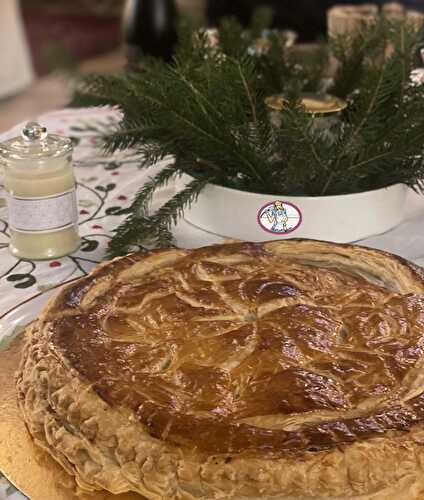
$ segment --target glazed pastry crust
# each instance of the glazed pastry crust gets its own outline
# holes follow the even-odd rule
[[[49,302],[38,320],[26,330],[27,339],[17,380],[18,399],[26,424],[36,443],[50,453],[76,480],[81,490],[135,491],[149,499],[410,499],[423,498],[424,388],[422,352],[424,348],[424,271],[393,255],[361,247],[306,240],[286,240],[259,244],[235,243],[194,250],[175,249],[135,254],[100,265],[88,276],[68,286]]]

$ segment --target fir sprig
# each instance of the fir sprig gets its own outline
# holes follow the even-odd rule
[[[234,21],[226,21],[221,29],[221,46],[212,47],[204,34],[187,32],[172,64],[153,61],[138,71],[115,77],[92,77],[84,82],[76,97],[76,104],[115,105],[123,112],[123,119],[114,132],[106,138],[106,148],[111,151],[130,147],[140,154],[140,168],[147,168],[170,156],[172,162],[144,185],[136,195],[126,220],[117,230],[110,249],[110,255],[125,253],[135,245],[164,246],[172,243],[171,229],[186,208],[194,202],[205,185],[210,182],[237,189],[280,196],[288,195],[311,196],[344,194],[375,189],[401,182],[418,190],[423,187],[424,163],[422,154],[424,138],[424,87],[413,86],[408,79],[413,66],[417,33],[406,24],[389,22],[381,19],[353,38],[339,37],[330,41],[329,50],[338,61],[338,68],[330,91],[346,99],[350,104],[338,121],[332,124],[330,138],[321,118],[307,113],[300,103],[300,94],[309,88],[318,92],[327,69],[327,48],[314,64],[298,65],[279,34],[273,32],[268,38],[268,50],[263,53],[254,50],[256,37],[263,24],[257,22],[256,28],[246,32]],[[190,175],[193,181],[152,214],[150,204],[155,191],[183,173]],[[264,99],[270,92],[282,94],[287,103],[274,121]]]
[[[189,183],[186,187],[165,203],[157,212],[152,215],[147,215],[145,209],[145,204],[152,194],[151,187],[156,186],[156,189],[163,184],[160,179],[160,173],[151,182],[150,186],[147,191],[142,188],[136,197],[131,209],[131,213],[124,222],[117,229],[109,247],[107,254],[110,257],[128,253],[134,250],[135,247],[149,247],[164,248],[172,245],[172,240],[171,228],[183,214],[184,208],[189,208],[192,203],[196,201],[197,197],[208,181],[204,180],[195,179]]]

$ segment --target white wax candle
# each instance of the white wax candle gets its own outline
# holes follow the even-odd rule
[[[80,241],[78,234],[75,182],[71,160],[72,148],[69,140],[54,136],[45,136],[45,130],[37,124],[28,124],[24,130],[26,143],[19,139],[10,142],[3,148],[5,160],[5,187],[8,194],[9,220],[11,238],[9,248],[12,253],[18,257],[32,260],[57,258],[73,252],[78,248]]]
[[[6,168],[5,175],[5,187],[9,195],[9,215],[11,230],[10,252],[19,257],[29,259],[46,259],[60,257],[71,253],[77,249],[80,241],[76,223],[77,219],[75,191],[75,180],[69,157],[46,159],[35,167],[28,164],[30,160],[16,162],[13,167]]]

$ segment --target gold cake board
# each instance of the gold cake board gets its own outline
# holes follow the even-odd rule
[[[85,500],[141,500],[145,497],[135,493],[116,495],[106,492],[98,492],[91,494],[85,494],[77,493],[76,483],[48,454],[34,444],[21,417],[17,404],[15,385],[15,372],[18,366],[23,345],[23,335],[19,335],[8,347],[0,351],[0,470],[18,489],[32,500],[70,500],[74,499]]]

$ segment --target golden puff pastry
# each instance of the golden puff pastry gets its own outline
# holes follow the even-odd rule
[[[357,246],[294,239],[262,243],[234,243],[189,250],[172,249],[133,254],[101,265],[86,277],[62,289],[27,331],[27,341],[17,379],[18,398],[25,422],[36,443],[49,452],[75,479],[82,490],[134,491],[149,499],[406,499],[424,499],[424,271],[396,256]]]

